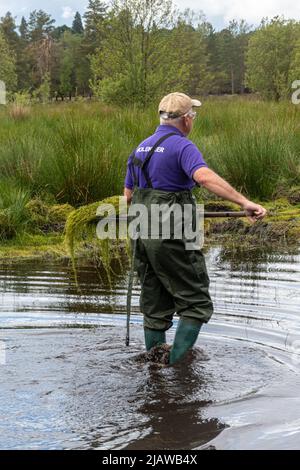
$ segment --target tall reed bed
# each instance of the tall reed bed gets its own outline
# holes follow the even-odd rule
[[[121,192],[125,173],[128,155],[144,136],[152,131],[155,119],[151,113],[143,113],[132,110],[122,110],[104,107],[96,103],[76,103],[69,105],[45,106],[32,108],[29,118],[17,122],[12,120],[9,115],[2,114],[0,118],[3,124],[0,134],[0,177],[14,179],[18,185],[29,189],[33,194],[47,192],[53,195],[57,202],[68,202],[75,206],[92,202]]]
[[[0,110],[0,179],[13,181],[14,187],[19,187],[34,195],[42,193],[51,195],[57,203],[69,203],[75,206],[91,203],[122,192],[127,159],[133,148],[142,140],[154,131],[158,123],[156,107],[143,111],[134,108],[126,109],[105,106],[93,101],[32,107],[27,116],[20,120],[13,119],[8,111]],[[240,100],[204,100],[190,138],[198,145],[209,165],[233,184],[251,197],[263,200],[272,198],[280,188],[300,185],[300,107],[287,103],[272,103]]]
[[[201,109],[198,124],[195,128],[192,137],[202,151],[207,161],[212,168],[228,180],[236,187],[253,198],[264,200],[273,198],[282,188],[300,184],[300,108],[289,103],[269,103],[256,101],[250,102],[235,101],[230,103],[221,102],[217,103],[209,102]]]

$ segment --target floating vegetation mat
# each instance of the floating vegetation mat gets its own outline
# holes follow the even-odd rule
[[[112,266],[113,260],[117,260],[122,268],[125,260],[126,264],[132,255],[130,238],[118,238],[118,224],[116,224],[116,236],[112,238],[98,238],[96,233],[97,223],[107,216],[112,217],[125,214],[127,209],[126,205],[119,207],[119,196],[112,196],[101,201],[86,205],[74,210],[68,215],[65,227],[65,244],[72,261],[76,282],[78,287],[76,270],[75,255],[76,245],[88,251],[97,266],[102,266],[109,282],[111,282]],[[300,240],[300,205],[297,200],[292,206],[286,196],[264,204],[269,212],[267,218],[252,225],[245,219],[233,219],[227,218],[205,221],[205,235],[210,241],[216,235],[218,241],[237,243],[252,246],[262,243],[291,243],[298,244]],[[214,201],[205,203],[206,210],[219,211],[220,207],[234,210],[233,206],[225,201]],[[293,197],[298,197],[298,193],[294,190]],[[101,205],[101,215],[98,214]],[[124,252],[126,256],[121,257]]]
[[[96,226],[101,218],[118,215],[121,214],[119,203],[119,196],[112,196],[101,201],[83,206],[71,212],[67,219],[65,227],[65,244],[72,261],[77,286],[77,276],[75,256],[76,245],[81,243],[90,244],[94,253],[94,259],[103,266],[109,281],[111,270],[111,263],[113,259],[118,259],[121,263],[120,253],[122,248],[126,248],[127,253],[131,252],[129,240],[119,239],[118,236],[114,239],[107,238],[101,239],[97,237]],[[96,213],[101,205],[101,217]]]

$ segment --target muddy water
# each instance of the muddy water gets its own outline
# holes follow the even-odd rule
[[[139,285],[135,282],[130,347],[125,346],[125,316],[127,273],[117,270],[110,288],[93,267],[84,264],[79,271],[80,293],[76,290],[71,269],[67,263],[32,262],[27,261],[0,265],[0,449],[184,449],[214,447],[220,449],[300,449],[300,252],[283,250],[271,253],[255,252],[235,254],[226,253],[220,248],[212,248],[206,255],[216,312],[212,320],[201,332],[196,347],[184,362],[172,368],[159,369],[148,364],[141,364],[135,359],[143,350],[142,320],[138,307]],[[168,333],[168,342],[172,341],[176,325]]]

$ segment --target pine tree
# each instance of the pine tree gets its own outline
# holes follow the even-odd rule
[[[28,24],[25,18],[23,16],[19,27],[20,37],[20,47],[18,51],[17,58],[17,66],[18,84],[18,88],[22,90],[30,88],[30,71],[31,63],[28,52],[29,46],[29,35]]]
[[[7,12],[5,16],[0,19],[0,29],[2,32],[11,50],[15,50],[18,48],[19,44],[19,37],[16,31],[16,26],[15,19],[11,14],[10,12]]]
[[[105,18],[107,10],[107,5],[100,0],[89,0],[89,5],[88,3],[87,9],[83,16],[85,20],[85,34],[88,41],[96,47],[100,45],[96,43],[99,36],[99,27]]]
[[[53,25],[56,21],[50,17],[52,16],[42,10],[35,10],[30,13],[28,28],[29,26],[30,41],[35,42],[41,40],[46,36],[44,35],[49,35],[54,29]]]
[[[100,50],[104,39],[104,24],[107,17],[107,6],[102,0],[89,0],[89,3],[83,16],[85,21],[84,34],[84,38],[81,47],[82,66],[81,69],[81,82],[85,92],[91,95],[91,89],[89,85],[92,73],[91,70],[91,63],[90,59],[91,55],[95,53],[96,49]]]
[[[75,34],[83,34],[84,32],[84,30],[81,16],[79,12],[76,12],[72,25],[72,32]]]
[[[21,39],[25,42],[27,42],[29,38],[28,24],[24,16],[22,16],[21,21],[19,28],[20,35]]]
[[[5,84],[6,90],[11,91],[16,89],[17,82],[17,78],[15,66],[15,54],[10,48],[3,34],[0,30],[0,81],[3,81]]]

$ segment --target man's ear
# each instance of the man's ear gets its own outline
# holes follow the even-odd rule
[[[187,122],[187,118],[188,120],[187,116],[184,116],[183,119],[183,125],[186,130],[188,126]]]

